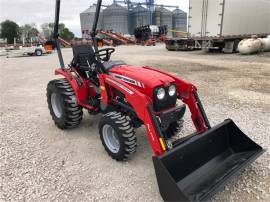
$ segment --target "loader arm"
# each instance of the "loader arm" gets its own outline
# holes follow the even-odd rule
[[[191,113],[191,117],[194,125],[198,133],[202,133],[211,128],[210,124],[207,117],[201,102],[197,93],[197,88],[192,84],[173,75],[168,73],[148,66],[144,66],[143,68],[149,69],[153,71],[156,71],[163,74],[167,75],[171,77],[175,80],[177,87],[178,98],[182,100],[185,104],[187,104]]]

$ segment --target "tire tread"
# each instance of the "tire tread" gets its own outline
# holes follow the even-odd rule
[[[124,115],[119,112],[110,112],[108,113],[103,115],[102,119],[101,119],[99,127],[100,131],[100,137],[103,145],[107,153],[114,159],[118,161],[126,161],[132,154],[136,152],[137,143],[137,139],[134,130],[130,121],[129,117],[128,117]],[[123,147],[121,152],[120,153],[116,155],[111,152],[110,151],[107,147],[103,139],[102,134],[102,126],[106,124],[107,124],[111,125],[114,129],[118,130],[117,131],[120,136],[122,144]]]
[[[50,113],[55,124],[58,128],[63,129],[75,128],[76,127],[81,123],[83,114],[82,107],[77,104],[76,100],[76,96],[71,86],[65,78],[61,78],[63,79],[56,79],[49,82],[47,88],[47,99],[48,107],[50,111]],[[53,91],[60,93],[63,99],[63,114],[61,118],[60,119],[55,116],[51,106],[51,103],[50,96]]]

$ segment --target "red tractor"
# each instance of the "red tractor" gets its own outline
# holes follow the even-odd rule
[[[206,200],[214,194],[229,179],[258,157],[264,150],[250,139],[236,126],[232,120],[226,120],[215,127],[211,127],[198,95],[196,87],[190,83],[166,72],[147,66],[140,67],[126,64],[122,61],[111,61],[110,56],[116,50],[109,48],[98,50],[96,39],[96,29],[102,1],[98,0],[96,13],[92,33],[93,47],[89,45],[73,46],[74,59],[67,67],[64,63],[58,39],[58,30],[60,6],[60,0],[56,0],[56,13],[54,33],[61,68],[55,71],[56,76],[61,74],[64,78],[50,81],[47,88],[47,100],[51,115],[57,127],[61,129],[67,129],[77,127],[81,123],[84,109],[88,110],[91,115],[103,113],[99,126],[99,131],[102,144],[109,155],[117,161],[127,160],[129,156],[136,151],[137,141],[134,129],[144,125],[146,129],[147,137],[153,152],[153,160],[160,192],[165,201],[197,201]],[[170,143],[169,139],[181,130],[186,106],[189,108],[196,133],[190,135]]]

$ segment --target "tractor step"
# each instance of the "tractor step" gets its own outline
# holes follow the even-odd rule
[[[97,112],[98,114],[99,110],[99,107],[100,103],[98,97],[92,97],[88,98],[82,102],[80,102],[80,105],[85,108],[91,111],[92,112]]]
[[[246,136],[235,124],[232,120],[227,120],[222,123],[201,134],[191,136],[173,149],[160,156],[153,157],[153,161],[155,169],[160,192],[165,202],[166,201],[203,201],[207,200],[221,188],[222,188],[227,181],[242,170],[260,156],[264,151],[262,148]]]

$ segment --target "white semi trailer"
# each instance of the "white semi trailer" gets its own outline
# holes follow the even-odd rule
[[[186,40],[189,44],[188,48],[191,49],[195,48],[196,49],[205,48],[209,50],[214,49],[224,50],[224,52],[234,52],[237,50],[238,44],[242,39],[251,37],[252,35],[256,35],[259,37],[265,37],[270,34],[270,0],[190,0],[188,27],[188,39],[183,40],[184,45]],[[193,47],[189,45],[193,43]]]

